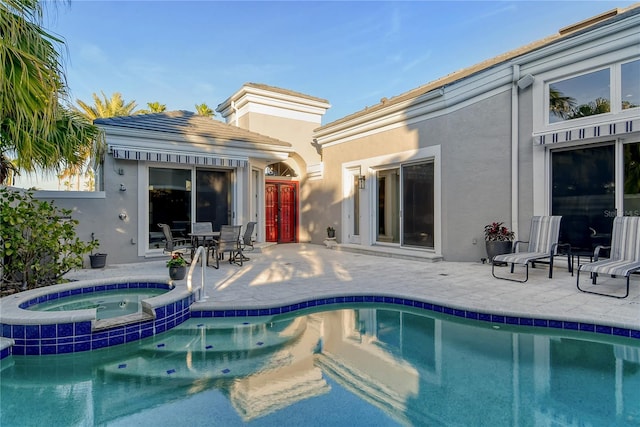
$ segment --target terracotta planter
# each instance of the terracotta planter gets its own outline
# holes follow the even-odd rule
[[[169,274],[171,279],[174,280],[183,280],[186,274],[186,266],[180,266],[178,267],[169,267]]]
[[[498,255],[511,253],[512,249],[512,241],[486,241],[486,250],[488,257],[490,263],[494,256]]]

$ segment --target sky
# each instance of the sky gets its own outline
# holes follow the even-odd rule
[[[260,83],[287,89],[328,100],[331,106],[321,121],[326,124],[378,103],[382,97],[390,98],[461,69],[556,33],[559,29],[617,7],[625,7],[634,3],[627,1],[277,1],[118,1],[73,0],[69,3],[46,8],[44,28],[64,40],[63,61],[71,104],[78,99],[93,105],[93,94],[110,96],[117,91],[126,101],[135,101],[138,108],[146,108],[149,101],[165,104],[168,110],[195,110],[195,104],[205,103],[213,109],[248,82]]]

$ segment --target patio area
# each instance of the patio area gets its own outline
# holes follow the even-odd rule
[[[576,278],[571,276],[563,259],[558,259],[552,279],[548,279],[548,265],[541,265],[529,271],[529,281],[523,284],[492,278],[490,264],[447,262],[425,262],[354,253],[312,244],[285,244],[246,253],[251,259],[241,267],[221,261],[220,269],[206,268],[206,300],[194,303],[194,308],[209,310],[227,310],[277,307],[318,298],[349,295],[382,295],[423,301],[454,309],[524,318],[554,320],[640,330],[640,277],[633,277],[629,297],[622,300],[582,293],[576,289]],[[68,273],[67,278],[77,280],[120,277],[144,277],[168,275],[164,259],[134,264],[109,265],[104,269],[88,269]],[[623,290],[623,279],[615,279],[616,289]],[[604,287],[613,280],[604,277],[598,280]],[[198,282],[200,275],[197,268],[194,274],[194,288]],[[499,274],[508,274],[508,268],[499,268]],[[181,280],[176,285],[186,287],[186,280]]]

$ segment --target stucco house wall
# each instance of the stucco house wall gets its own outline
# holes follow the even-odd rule
[[[557,34],[452,74],[390,99],[383,98],[380,103],[318,128],[315,135],[323,149],[327,187],[343,205],[340,209],[333,204],[327,210],[327,215],[341,214],[339,222],[343,227],[350,221],[349,181],[344,179],[345,174],[360,169],[367,178],[368,188],[360,193],[361,235],[354,241],[348,232],[337,233],[342,243],[354,243],[363,247],[386,246],[387,241],[375,242],[376,212],[375,173],[378,168],[419,159],[435,159],[436,216],[435,247],[432,251],[450,261],[472,261],[485,256],[483,225],[499,220],[516,232],[516,238],[527,240],[532,215],[551,215],[551,156],[554,151],[594,146],[598,144],[614,144],[620,156],[623,144],[633,143],[638,137],[637,123],[640,119],[636,108],[620,111],[616,106],[610,113],[547,125],[549,82],[611,67],[613,103],[620,89],[616,81],[621,63],[635,61],[640,57],[637,22],[640,10],[635,6],[625,10],[614,10],[559,30]],[[622,187],[617,183],[617,205],[622,206]],[[412,142],[420,153],[410,154]],[[618,177],[622,173],[619,159],[616,163]],[[394,245],[399,249],[414,250],[401,244]]]
[[[118,161],[109,156],[105,156],[104,169],[114,172],[108,175],[104,182],[104,190],[92,192],[39,191],[34,194],[36,198],[46,200],[54,200],[57,207],[72,210],[72,217],[80,222],[77,227],[77,236],[84,241],[91,241],[92,234],[100,242],[100,246],[95,252],[107,253],[107,264],[116,264],[143,261],[147,258],[139,253],[140,234],[144,237],[144,231],[139,228],[139,214],[141,210],[139,204],[139,169],[137,163],[133,161]],[[90,266],[87,258],[84,265]],[[120,191],[122,185],[127,191]]]
[[[321,152],[313,145],[313,132],[321,123],[322,117],[330,105],[327,100],[289,90],[256,83],[247,83],[219,105],[216,110],[228,124],[290,143],[293,149],[288,159],[283,161],[297,173],[292,177],[267,177],[271,180],[290,181],[298,182],[298,241],[303,242],[311,241],[313,235],[317,233],[318,224],[324,221],[316,204],[324,200],[317,181],[322,174]]]
[[[264,167],[283,160],[295,168],[298,176],[277,178],[299,181],[299,241],[324,242],[327,226],[336,227],[338,243],[363,247],[390,246],[399,250],[420,251],[452,261],[476,261],[485,256],[483,226],[493,221],[502,221],[516,232],[517,238],[527,240],[531,215],[551,215],[551,159],[554,153],[603,145],[616,146],[616,210],[622,211],[622,149],[640,142],[640,115],[637,107],[556,123],[548,123],[550,82],[606,68],[611,70],[613,99],[621,87],[617,76],[622,64],[640,60],[640,8],[636,5],[624,10],[615,10],[560,30],[557,34],[443,77],[328,124],[320,125],[322,116],[330,105],[326,100],[287,90],[249,82],[216,108],[228,123],[222,131],[233,136],[236,128],[256,132],[257,146],[234,139],[217,140],[214,131],[206,140],[223,153],[243,156],[248,166],[235,169],[239,223],[245,222],[254,214],[264,213]],[[104,192],[78,193],[44,192],[37,197],[55,200],[58,205],[72,209],[81,222],[78,229],[80,237],[89,241],[92,232],[102,242],[101,251],[109,252],[109,263],[140,261],[151,255],[139,246],[147,231],[139,225],[144,223],[147,163],[141,161],[117,159],[107,154],[104,165]],[[385,168],[395,168],[417,162],[434,162],[434,248],[408,248],[387,242],[376,242],[376,173]],[[156,136],[162,148],[206,152],[212,148],[188,128],[181,129],[177,146],[164,128]],[[133,146],[147,140],[137,131],[123,126],[118,136],[107,134],[110,145],[121,143]],[[360,234],[352,235],[349,228],[353,197],[360,201]],[[363,189],[352,188],[358,176],[365,178]],[[258,186],[252,183],[253,173],[259,176]],[[255,194],[259,205],[251,206]]]
[[[496,220],[508,220],[511,212],[510,183],[511,179],[510,104],[509,89],[501,93],[447,114],[440,115],[328,147],[323,149],[325,169],[324,179],[325,187],[332,195],[331,200],[326,209],[326,216],[333,218],[340,215],[342,206],[343,168],[361,164],[361,170],[385,166],[372,158],[387,157],[386,165],[401,161],[401,157],[394,159],[394,154],[413,151],[429,147],[436,147],[440,149],[441,183],[441,202],[438,214],[441,218],[441,247],[448,260],[460,260],[479,259],[484,253],[483,238],[483,228],[486,223]],[[375,178],[373,172],[368,179],[367,189],[361,193],[361,226],[366,230],[361,236],[363,245],[375,244],[370,235],[366,231],[372,227],[375,220],[371,207],[375,204]]]
[[[239,127],[291,143],[297,153],[305,163],[299,166],[304,166],[303,172],[306,173],[306,166],[316,164],[321,161],[320,155],[316,149],[312,146],[312,140],[313,130],[319,126],[319,122],[313,122],[258,113],[251,113],[242,117],[239,123]]]
[[[442,203],[441,208],[442,222],[442,252],[447,260],[455,261],[466,260],[478,260],[485,255],[483,226],[496,220],[510,223],[511,209],[511,178],[510,103],[509,91],[505,91],[444,116],[425,123],[423,133],[440,142],[442,149]]]

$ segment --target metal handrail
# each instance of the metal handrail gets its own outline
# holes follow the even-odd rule
[[[193,272],[196,266],[198,260],[200,261],[201,273],[201,279],[198,298],[197,297],[197,302],[207,298],[205,295],[205,270],[206,272],[205,264],[205,260],[207,252],[203,246],[199,246],[192,257],[191,264],[188,271],[187,276],[187,290],[191,293],[193,289],[192,280]]]

